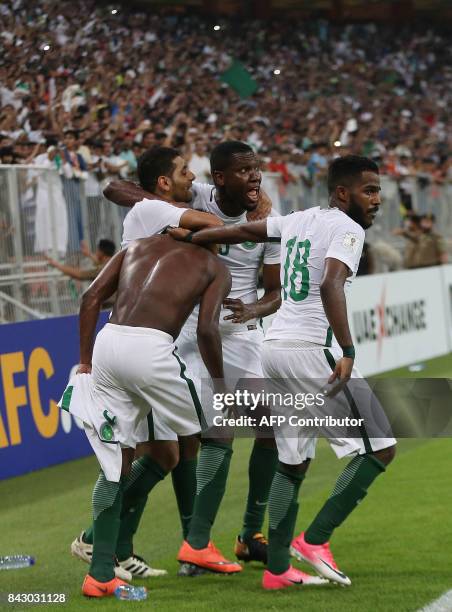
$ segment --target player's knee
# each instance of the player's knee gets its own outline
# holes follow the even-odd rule
[[[384,465],[389,465],[389,463],[391,463],[395,456],[396,452],[396,446],[394,445],[378,451],[374,452],[375,457],[381,461]]]
[[[183,437],[179,437],[179,448],[180,460],[187,461],[196,459],[199,449],[200,445],[200,441],[199,436],[185,436]]]
[[[308,459],[302,463],[293,465],[294,464],[287,464],[280,461],[279,464],[281,470],[287,473],[292,474],[295,476],[299,476],[305,474],[309,466],[310,460]]]
[[[127,449],[122,449],[122,454],[121,477],[123,478],[129,476],[131,469],[132,464],[134,457],[134,450],[129,448]]]
[[[180,456],[179,453],[179,446],[177,442],[170,442],[165,448],[158,461],[163,469],[167,472],[171,471],[178,465]]]
[[[163,471],[167,473],[173,470],[177,465],[179,461],[179,443],[175,441],[155,441],[149,445],[147,449],[147,455],[161,467]]]

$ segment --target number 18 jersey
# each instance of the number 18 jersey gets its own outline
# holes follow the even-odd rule
[[[303,340],[331,347],[332,333],[323,306],[320,294],[320,284],[323,277],[326,258],[335,258],[345,263],[350,271],[345,290],[347,290],[356,274],[364,242],[364,229],[338,208],[323,209],[317,207],[298,212],[282,217],[272,217],[267,219],[267,236],[281,238],[281,273],[282,303],[266,335],[266,340]]]

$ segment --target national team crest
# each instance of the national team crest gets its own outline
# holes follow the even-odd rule
[[[99,432],[99,436],[102,441],[108,442],[112,442],[114,439],[114,432],[112,426],[107,422],[103,422],[100,428]]]
[[[360,246],[360,242],[361,242],[359,238],[356,234],[349,232],[347,232],[344,237],[343,242],[343,246],[351,251],[355,254],[357,253]]]
[[[257,247],[257,243],[251,241],[247,241],[241,244],[247,250],[252,250]]]

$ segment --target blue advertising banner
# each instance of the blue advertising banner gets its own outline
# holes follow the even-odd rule
[[[43,320],[0,325],[0,480],[89,455],[92,451],[84,432],[69,414],[59,409],[57,405],[72,372],[79,360],[78,315]],[[107,321],[108,313],[101,313],[99,328]]]

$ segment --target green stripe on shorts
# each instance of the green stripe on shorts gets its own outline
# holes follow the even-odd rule
[[[186,365],[179,357],[176,352],[177,348],[175,348],[172,354],[174,355],[178,362],[180,367],[180,375],[183,380],[187,383],[197,415],[202,430],[207,429],[207,423],[204,416],[201,403],[198,396],[195,385],[192,380],[185,375]]]
[[[155,441],[155,436],[154,425],[152,409],[151,409],[147,415],[147,419],[149,435],[148,441],[153,442],[151,441]]]
[[[352,395],[350,391],[346,385],[343,390],[346,398],[351,410],[353,417],[357,419],[361,418],[358,408]],[[364,445],[366,453],[371,453],[373,452],[367,432],[364,425],[360,425],[359,429]],[[328,349],[324,349],[324,353],[327,360],[332,370],[334,371],[336,364],[334,357]]]

